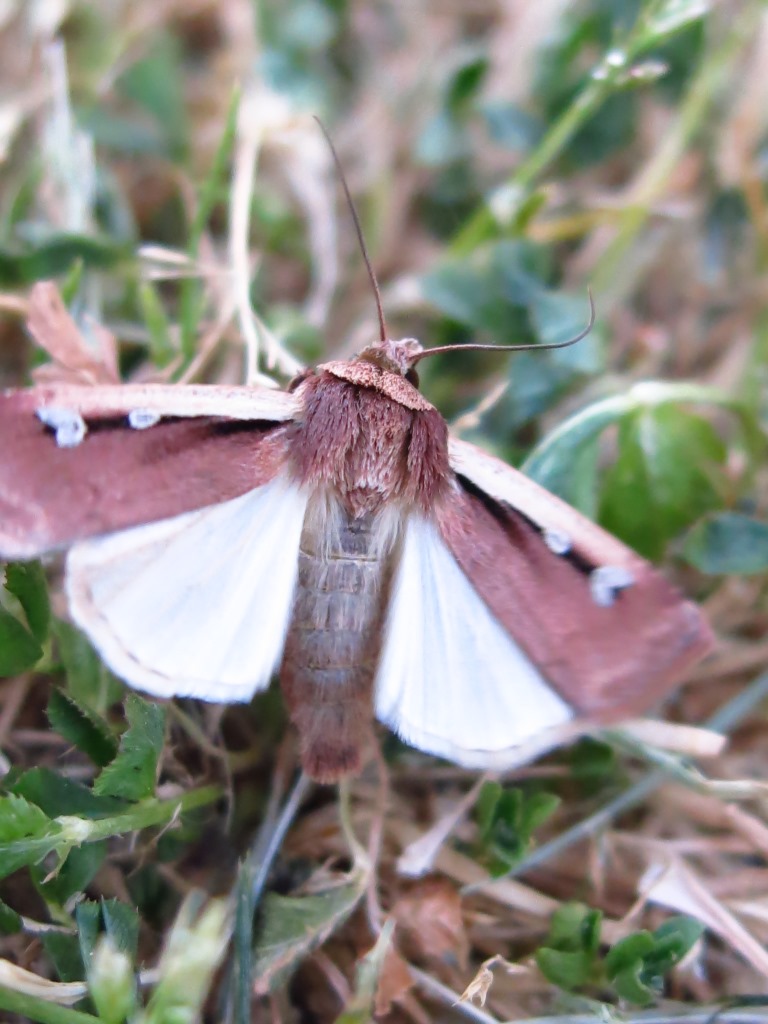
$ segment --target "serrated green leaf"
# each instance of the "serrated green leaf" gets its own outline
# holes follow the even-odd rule
[[[41,809],[18,796],[12,794],[0,799],[0,878],[7,876],[25,865],[38,862],[58,846],[60,835],[60,827],[46,816]]]
[[[85,971],[80,951],[77,935],[60,932],[44,932],[40,937],[43,946],[53,965],[60,981],[67,982],[82,981],[85,977]]]
[[[42,649],[31,633],[12,615],[0,606],[0,676],[12,676],[27,670],[36,664],[42,655]]]
[[[0,843],[5,843],[24,838],[35,838],[46,834],[52,823],[46,814],[38,807],[17,794],[10,794],[0,798]]]
[[[47,716],[52,727],[69,742],[89,756],[94,763],[102,767],[108,764],[117,754],[118,744],[105,721],[87,706],[81,705],[73,698],[54,688],[51,692],[47,709]],[[71,813],[69,810],[60,813]]]
[[[55,619],[52,628],[56,640],[58,652],[64,667],[69,694],[80,706],[92,708],[97,714],[103,715],[109,706],[119,699],[123,691],[123,685],[111,675],[101,661],[98,655],[83,633],[66,621]]]
[[[121,738],[117,756],[100,774],[94,782],[94,791],[97,795],[112,796],[135,801],[151,796],[155,789],[158,761],[163,748],[165,712],[160,706],[139,697],[135,694],[128,694],[125,705],[128,728]]]
[[[36,805],[52,818],[62,815],[68,815],[95,820],[104,817],[118,814],[126,808],[126,804],[111,797],[96,795],[87,787],[45,767],[38,767],[23,773],[13,784],[12,792]]]
[[[70,898],[83,892],[92,881],[105,859],[107,850],[105,842],[93,842],[71,849],[66,855],[66,859],[50,877],[48,871],[38,865],[31,867],[31,875],[38,891],[50,906],[63,907]]]
[[[685,539],[682,549],[682,556],[701,572],[714,575],[721,574],[755,574],[768,570],[768,522],[731,512],[712,515],[694,526]]]
[[[95,946],[99,936],[101,923],[101,904],[91,900],[83,900],[77,906],[75,912],[75,918],[78,930],[78,941],[83,964],[90,964]]]
[[[23,563],[9,563],[5,569],[5,586],[19,601],[24,611],[30,631],[39,645],[46,640],[50,626],[51,616],[47,584],[41,564],[36,561]]]
[[[124,953],[134,960],[137,954],[140,922],[138,914],[134,907],[115,899],[103,900],[101,907],[106,932],[112,941],[116,949]]]
[[[288,975],[309,952],[321,944],[351,914],[364,892],[368,873],[359,870],[347,883],[319,894],[305,897],[286,897],[270,893],[265,900],[261,915],[261,923],[255,945],[253,963],[253,975],[256,980],[256,989],[259,994],[266,994]]]

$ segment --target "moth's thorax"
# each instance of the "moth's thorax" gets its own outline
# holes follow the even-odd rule
[[[291,428],[289,444],[293,471],[300,483],[313,491],[330,491],[353,518],[378,511],[389,502],[429,513],[447,487],[450,474],[446,424],[439,412],[403,377],[365,361],[327,363],[300,384],[296,392],[302,404],[302,412]]]

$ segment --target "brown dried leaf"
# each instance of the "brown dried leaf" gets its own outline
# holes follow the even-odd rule
[[[388,949],[379,975],[374,1004],[374,1011],[377,1016],[384,1016],[390,1013],[394,1004],[401,1003],[414,987],[414,981],[408,964],[391,944]]]
[[[56,285],[53,281],[41,281],[34,285],[29,296],[27,327],[35,342],[51,356],[53,363],[39,368],[33,375],[37,381],[51,381],[86,384],[116,383],[118,379],[116,347],[114,337],[102,326],[94,326],[94,335],[99,347],[99,352],[92,351],[66,308]]]
[[[464,926],[459,893],[446,878],[428,877],[413,884],[398,898],[392,909],[392,915],[398,923],[401,942],[406,955],[420,961],[435,962],[456,962],[461,966],[466,965],[468,953],[468,942]]]

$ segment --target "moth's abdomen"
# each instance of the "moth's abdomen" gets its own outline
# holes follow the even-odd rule
[[[389,595],[393,558],[391,544],[382,552],[381,519],[374,512],[355,519],[339,506],[331,528],[309,515],[302,534],[295,605],[287,635],[280,677],[287,706],[299,732],[304,770],[317,780],[331,782],[360,767],[361,753],[371,734],[374,677],[380,653],[383,622]]]

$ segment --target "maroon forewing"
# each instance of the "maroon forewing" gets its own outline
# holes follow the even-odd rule
[[[698,608],[690,602],[644,559],[510,467],[498,462],[498,471],[515,475],[526,496],[526,513],[480,489],[472,480],[459,475],[457,488],[436,510],[441,533],[468,578],[502,624],[548,679],[577,711],[604,723],[628,717],[648,708],[676,684],[690,667],[712,648],[712,635]],[[617,565],[631,574],[633,584],[617,592],[610,607],[596,603],[589,581],[594,569]],[[558,527],[572,544],[567,553],[557,554],[548,546],[535,512],[538,491],[544,516],[555,508]],[[462,443],[464,470],[471,463],[471,447]],[[476,449],[478,458],[486,461],[492,458]]]
[[[161,405],[168,388],[80,388],[63,387],[21,390],[0,395],[0,557],[29,558],[84,538],[162,519],[233,498],[269,481],[280,469],[286,457],[286,424],[265,418],[233,419],[227,416],[228,406],[215,401],[214,390],[196,389],[192,397],[203,412],[220,407],[225,416],[179,414],[187,388],[174,388],[170,416],[143,430],[133,429],[126,418],[131,409]],[[88,428],[84,439],[74,447],[59,447],[54,432],[37,418],[37,410],[45,406],[70,408],[82,414]],[[250,398],[253,389],[227,389]]]

